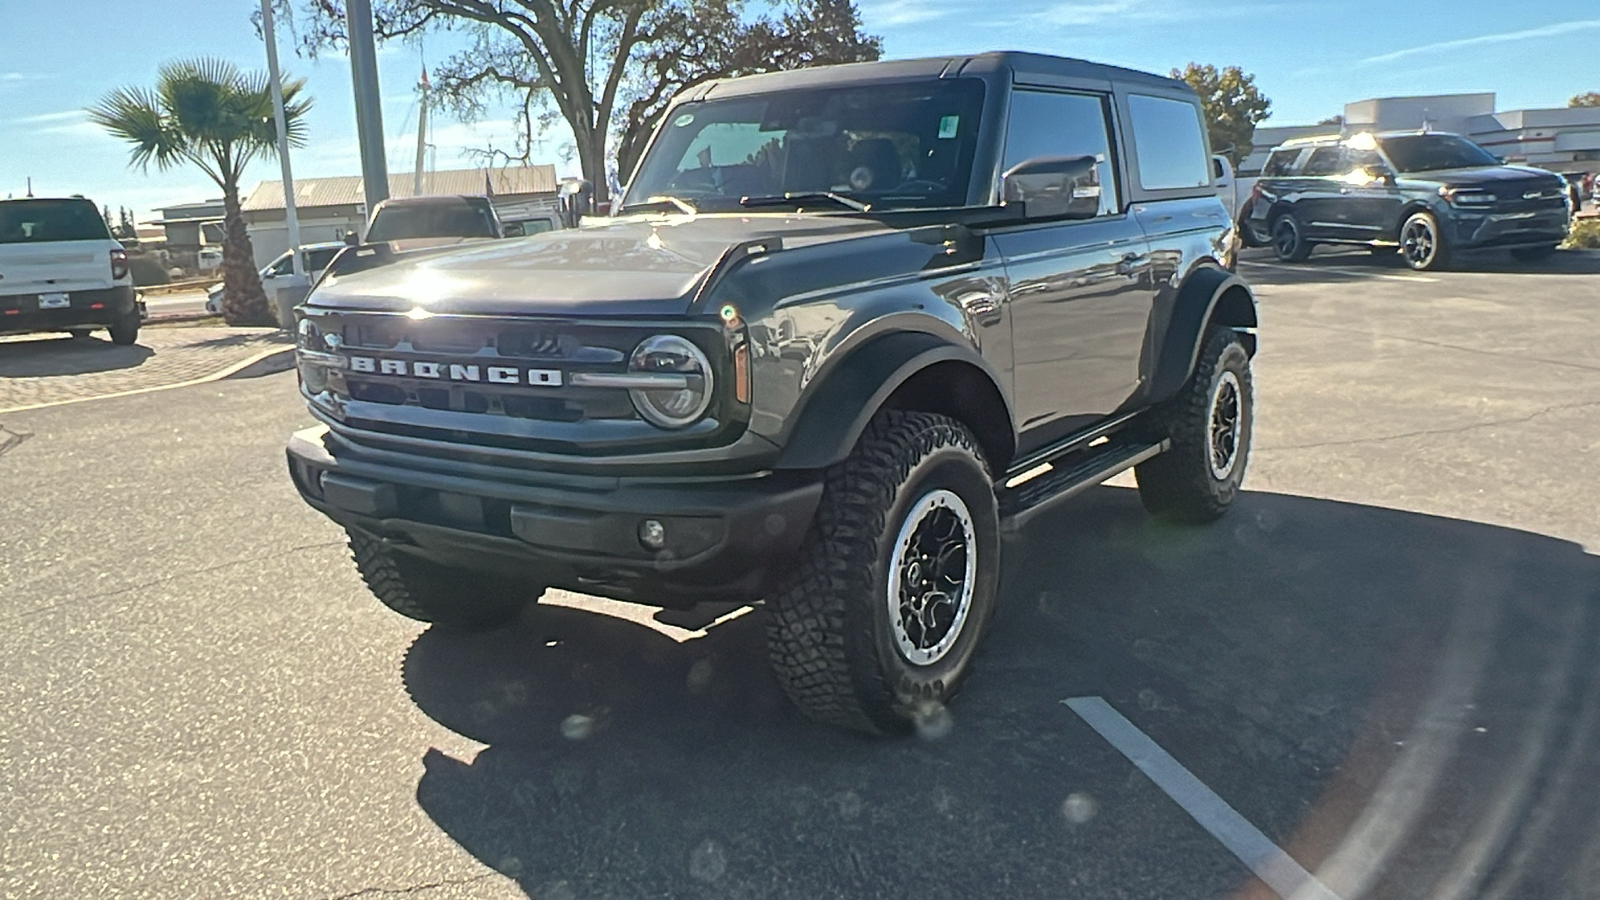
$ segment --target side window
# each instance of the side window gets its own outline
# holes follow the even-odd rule
[[[1342,173],[1343,154],[1339,147],[1319,147],[1311,155],[1305,166],[1302,174],[1308,177],[1324,177],[1336,175]]]
[[[1205,187],[1210,184],[1208,157],[1197,108],[1193,103],[1132,93],[1128,98],[1133,136],[1138,162],[1138,181],[1145,190],[1187,189]]]
[[[1094,95],[1017,90],[1012,96],[1003,166],[1004,171],[1031,158],[1092,156],[1096,159],[1095,180],[1092,185],[1079,185],[1072,204],[1093,204],[1099,215],[1112,215],[1120,209],[1111,159],[1106,98]]]
[[[1285,150],[1278,150],[1271,153],[1261,172],[1262,177],[1287,177],[1292,174],[1295,162],[1301,153],[1298,149],[1289,149]]]
[[[334,256],[339,252],[339,248],[325,248],[309,251],[307,255],[306,268],[308,274],[319,272],[330,264]]]
[[[1368,170],[1383,170],[1387,168],[1380,155],[1376,150],[1368,149],[1363,150],[1346,147],[1344,171],[1349,172]]]

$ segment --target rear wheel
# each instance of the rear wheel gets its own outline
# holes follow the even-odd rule
[[[1271,229],[1272,246],[1275,254],[1280,261],[1289,262],[1298,262],[1306,260],[1311,254],[1313,245],[1306,240],[1303,229],[1293,213],[1282,213],[1274,220]]]
[[[1401,229],[1401,250],[1407,265],[1416,271],[1429,271],[1443,269],[1449,264],[1451,255],[1450,248],[1442,233],[1437,219],[1430,212],[1418,212],[1407,218]]]
[[[1522,262],[1536,262],[1547,258],[1559,249],[1557,244],[1515,248],[1510,251],[1513,258]]]
[[[131,345],[136,342],[141,322],[140,315],[136,307],[128,312],[120,315],[109,326],[110,335],[113,343],[120,345]]]
[[[1135,473],[1141,500],[1149,513],[1186,522],[1208,522],[1220,517],[1237,497],[1247,467],[1253,422],[1253,390],[1249,357],[1236,332],[1225,328],[1213,328],[1208,335],[1193,377],[1180,394],[1169,401],[1158,413],[1159,428],[1172,443],[1170,450],[1136,467]]]
[[[514,620],[526,605],[537,598],[543,589],[509,578],[440,565],[392,548],[379,538],[354,529],[348,530],[349,544],[356,566],[372,593],[392,611],[416,620],[458,630],[473,631],[490,630]]]
[[[997,504],[989,472],[974,436],[961,423],[940,414],[886,410],[875,416],[849,458],[828,471],[822,501],[795,571],[767,602],[769,647],[774,669],[786,693],[807,716],[830,725],[874,734],[903,733],[921,713],[950,700],[961,687],[992,612],[998,583],[1000,547]]]

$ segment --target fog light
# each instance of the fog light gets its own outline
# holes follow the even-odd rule
[[[658,520],[650,519],[641,522],[638,528],[638,537],[640,542],[646,549],[658,551],[664,548],[666,543],[666,530],[664,524]]]

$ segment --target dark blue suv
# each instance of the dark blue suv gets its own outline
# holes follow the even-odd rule
[[[1271,153],[1252,197],[1245,222],[1251,243],[1271,245],[1280,260],[1297,262],[1308,257],[1316,244],[1364,245],[1377,254],[1401,251],[1409,267],[1419,270],[1443,269],[1457,251],[1507,248],[1520,260],[1540,259],[1556,248],[1568,233],[1571,211],[1562,179],[1549,171],[1505,164],[1471,141],[1454,134],[1406,132],[1303,139],[1285,143]]]

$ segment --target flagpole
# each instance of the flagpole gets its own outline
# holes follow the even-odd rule
[[[288,140],[286,117],[274,30],[273,12],[269,0],[261,0],[263,36],[266,45],[271,91],[277,135],[278,154],[280,159],[288,241],[291,254],[292,270],[297,280],[307,275],[300,251],[300,237]]]

